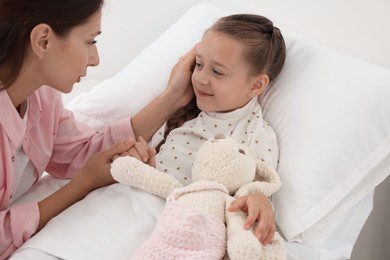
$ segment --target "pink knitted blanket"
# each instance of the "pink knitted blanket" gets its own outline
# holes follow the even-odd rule
[[[158,218],[155,229],[149,239],[143,243],[132,259],[153,259],[157,260],[164,259],[174,259],[178,260],[183,259],[218,259],[222,259],[226,252],[226,227],[221,221],[214,217],[193,207],[184,204],[174,200],[177,194],[173,194],[169,198],[163,212]]]

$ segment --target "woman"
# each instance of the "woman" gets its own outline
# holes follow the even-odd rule
[[[125,153],[131,149],[131,155],[148,159],[149,155],[145,152],[141,144],[138,150],[133,139],[142,136],[147,142],[157,129],[178,109],[184,106],[191,100],[193,93],[190,86],[190,77],[194,61],[194,49],[181,58],[181,62],[174,67],[167,88],[147,106],[132,118],[128,118],[110,125],[101,133],[75,120],[71,112],[63,108],[61,93],[68,93],[86,72],[87,66],[98,66],[99,60],[95,39],[101,32],[101,11],[104,0],[71,0],[67,1],[31,0],[20,1],[10,0],[0,0],[0,170],[0,259],[6,258],[46,224],[52,218],[87,195],[92,190],[114,183],[109,171],[112,159],[116,155]],[[29,190],[45,171],[57,178],[73,178],[70,182],[56,192],[41,201],[10,207],[13,201]]]

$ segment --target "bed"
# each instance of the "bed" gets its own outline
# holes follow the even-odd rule
[[[363,226],[372,210],[374,190],[390,174],[390,87],[390,70],[361,60],[324,46],[313,40],[276,24],[284,34],[287,46],[287,57],[285,67],[276,81],[260,98],[265,118],[274,128],[277,134],[280,148],[280,162],[277,170],[282,180],[282,188],[273,197],[276,218],[280,233],[284,236],[288,260],[324,260],[349,259],[354,245]],[[141,191],[117,184],[94,191],[85,198],[49,222],[46,227],[17,251],[10,259],[128,259],[141,242],[148,237],[154,226],[154,222],[164,206],[164,201]],[[114,75],[102,80],[90,77],[82,81],[77,88],[83,87],[89,90],[64,100],[68,109],[72,110],[77,118],[99,130],[109,123],[135,113],[166,86],[170,70],[180,56],[197,42],[206,28],[219,17],[236,11],[201,2],[192,6],[164,32]],[[64,184],[68,180],[57,180],[46,175],[33,190],[14,203],[41,198]],[[146,212],[144,222],[133,225],[126,221],[130,215],[142,210]]]

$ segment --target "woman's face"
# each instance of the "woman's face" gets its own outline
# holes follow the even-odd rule
[[[51,46],[50,47],[51,49],[44,66],[46,66],[46,84],[64,93],[69,93],[72,89],[74,84],[80,81],[81,77],[85,76],[87,71],[87,66],[97,66],[99,63],[99,57],[95,39],[101,32],[101,13],[100,11],[91,16],[87,22],[72,29],[68,35],[61,37],[55,36]]]
[[[243,59],[243,51],[245,47],[242,43],[229,37],[223,33],[212,31],[207,31],[203,37],[198,47],[196,58],[196,65],[192,77],[192,81],[197,101],[197,105],[202,111],[213,112],[227,112],[245,106],[253,97],[252,93],[254,78],[250,73],[249,66]]]

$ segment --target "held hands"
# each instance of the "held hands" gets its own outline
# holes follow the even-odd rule
[[[115,181],[112,176],[110,172],[111,166],[112,161],[120,156],[131,156],[136,158],[154,167],[155,163],[154,157],[156,153],[154,149],[149,147],[146,142],[142,137],[138,137],[138,142],[131,138],[122,142],[118,142],[111,147],[95,154],[88,160],[86,164],[83,168],[80,173],[80,177],[83,179],[87,189],[91,190],[105,186],[115,183]]]
[[[134,146],[134,139],[130,139],[115,144],[111,147],[105,150],[103,150],[91,156],[85,165],[80,172],[78,179],[81,179],[83,184],[85,185],[86,190],[91,190],[105,186],[115,183],[115,181],[110,173],[110,170],[113,157],[119,154],[126,152]]]
[[[267,245],[272,239],[276,230],[273,208],[271,202],[266,196],[261,193],[254,193],[240,197],[232,202],[228,210],[232,212],[239,210],[241,210],[248,213],[244,228],[248,230],[254,225],[255,221],[259,221],[255,231],[255,235],[260,241],[263,245]]]
[[[172,68],[167,88],[165,92],[173,98],[174,102],[173,104],[178,104],[179,108],[183,107],[190,102],[193,96],[193,90],[191,80],[192,75],[195,63],[195,58],[197,47],[197,45],[194,45],[191,50],[181,57],[174,67]]]
[[[155,167],[155,160],[156,150],[153,148],[148,146],[147,142],[146,142],[142,136],[139,136],[137,140],[132,147],[128,150],[124,152],[119,155],[114,155],[113,160],[117,159],[120,156],[130,156],[136,158],[141,161],[148,164],[153,167]]]

